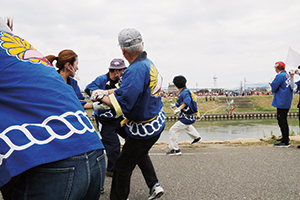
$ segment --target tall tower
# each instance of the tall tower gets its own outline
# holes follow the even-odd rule
[[[214,80],[214,88],[217,88],[217,76],[215,74],[213,78]]]

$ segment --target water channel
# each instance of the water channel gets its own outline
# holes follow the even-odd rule
[[[281,134],[277,121],[276,117],[269,117],[267,118],[238,119],[233,119],[203,120],[195,122],[193,125],[197,130],[202,138],[202,141],[208,141],[217,140],[226,141],[235,140],[239,138],[261,138],[270,137],[271,135],[280,136]],[[290,134],[292,133],[300,135],[299,123],[298,116],[288,116],[288,122],[290,130]],[[162,134],[158,142],[169,142],[169,128],[177,121],[173,120],[174,121],[167,121],[165,129]],[[179,141],[193,141],[185,132],[180,135]],[[123,141],[123,140],[120,136],[120,140]],[[95,122],[93,122],[95,127]]]
[[[235,140],[239,138],[259,138],[270,137],[272,134],[276,136],[280,136],[281,134],[279,127],[277,123],[277,120],[274,116],[273,118],[239,119],[232,120],[228,119],[220,120],[207,120],[197,121],[194,126],[200,134],[202,138],[202,141],[206,141],[219,140],[224,141]],[[300,134],[298,116],[294,116],[292,117],[288,117],[288,121],[290,130],[290,133],[293,132],[296,134]],[[166,127],[159,140],[159,142],[169,142],[169,128],[177,121],[167,121]],[[182,133],[179,141],[190,141],[192,140],[186,133]]]

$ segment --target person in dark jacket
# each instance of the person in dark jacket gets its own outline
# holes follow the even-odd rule
[[[115,118],[116,114],[113,109],[105,110],[94,110],[94,114],[101,137],[101,139],[106,149],[107,161],[106,175],[109,177],[113,177],[114,166],[115,162],[119,156],[120,152],[120,142],[118,134],[123,138],[127,135],[121,127],[120,122],[124,119],[122,115],[121,117]],[[86,86],[85,91],[90,97],[93,91],[98,90],[96,91],[102,90],[102,92],[108,95],[114,91],[118,85],[120,76],[126,68],[125,63],[123,59],[115,58],[110,63],[109,72],[103,75],[98,76],[96,79]]]

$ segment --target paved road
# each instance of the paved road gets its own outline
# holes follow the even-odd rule
[[[216,199],[229,200],[235,199],[239,200],[244,199],[268,199],[272,200],[295,199],[300,199],[300,150],[295,147],[285,148],[277,148],[270,146],[241,146],[239,147],[219,145],[214,145],[198,148],[188,148],[182,149],[183,156],[165,156],[166,147],[160,148],[155,148],[150,151],[150,155],[155,167],[160,183],[165,190],[165,194],[159,199],[164,200],[198,200],[203,199],[212,200]],[[132,175],[131,190],[129,200],[146,200],[149,192],[139,169],[137,167]],[[101,196],[100,200],[105,200],[109,199],[109,194],[111,178],[106,178],[105,187],[105,193]]]
[[[209,200],[218,199],[230,200],[235,199],[270,199],[274,200],[293,199],[300,199],[300,150],[295,147],[285,148],[276,148],[272,146],[251,146],[233,147],[214,145],[210,147],[190,149],[192,148],[182,149],[183,156],[165,156],[166,149],[155,149],[151,150],[151,158],[154,164],[160,182],[166,193],[159,199],[166,200],[194,200],[205,199]],[[137,167],[132,175],[131,190],[129,200],[146,200],[149,192],[139,169]],[[105,187],[105,192],[100,199],[103,200],[109,199],[109,192],[111,179],[107,177]]]

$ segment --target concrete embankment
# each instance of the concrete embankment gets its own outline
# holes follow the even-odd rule
[[[237,112],[232,114],[232,115],[225,113],[208,113],[203,116],[202,115],[204,114],[200,114],[200,117],[197,119],[200,120],[209,120],[230,119],[244,119],[263,118],[268,118],[275,117],[277,116],[276,111],[270,111],[268,112]],[[167,121],[176,120],[178,119],[178,115],[167,115],[166,118]],[[299,115],[299,111],[289,111],[288,114],[288,116],[297,116]]]
[[[200,114],[200,118],[199,116],[197,120],[212,120],[231,119],[245,119],[264,118],[270,118],[275,117],[277,116],[276,111],[271,111],[267,112],[237,112],[232,114],[232,115],[225,113],[208,113],[203,116],[202,115],[204,114]],[[166,120],[169,121],[177,120],[178,119],[178,115],[166,115]],[[299,115],[299,111],[289,111],[288,114],[288,116],[297,116]],[[90,117],[90,120],[93,121],[96,119],[94,117]]]

